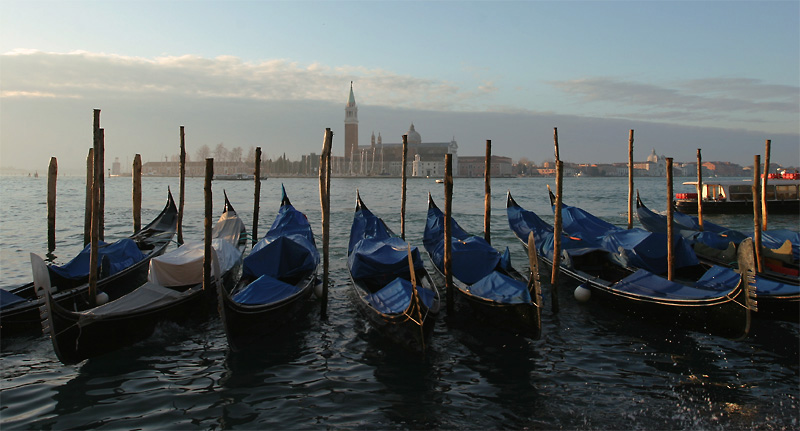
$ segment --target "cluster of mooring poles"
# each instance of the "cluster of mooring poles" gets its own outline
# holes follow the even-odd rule
[[[89,294],[90,301],[103,301],[97,296],[98,260],[98,242],[104,239],[104,129],[100,128],[100,109],[93,109],[93,144],[87,155],[84,244],[91,244],[90,255]],[[329,262],[331,155],[333,132],[326,127],[320,158],[319,176],[322,232],[323,275],[320,296],[322,301],[321,314],[326,317],[329,280]],[[762,271],[761,232],[767,230],[767,174],[770,162],[771,140],[766,140],[763,179],[760,170],[760,155],[754,155],[753,183],[754,243],[758,271]],[[454,289],[452,271],[451,219],[453,186],[452,154],[447,153],[445,158],[444,193],[444,270],[448,313],[453,311]],[[204,196],[205,201],[203,282],[205,290],[211,284],[212,252],[211,246],[213,158],[206,158]],[[666,157],[667,199],[667,238],[668,280],[674,277],[673,229],[674,223],[673,158]],[[57,158],[51,157],[48,171],[47,213],[49,257],[55,249]],[[561,232],[562,226],[563,165],[559,152],[558,130],[554,127],[553,132],[556,173],[556,183],[554,217],[554,232]],[[136,154],[132,166],[132,201],[134,234],[141,229],[142,173],[141,154]],[[487,140],[484,176],[485,182],[484,239],[491,244],[491,140]],[[184,211],[186,159],[184,126],[180,126],[180,180],[177,242],[183,244],[182,220]],[[552,272],[550,280],[552,312],[559,313],[558,278],[561,255],[561,235],[554,235]],[[255,150],[253,227],[252,244],[257,243],[261,177],[261,146]],[[633,154],[634,130],[630,129],[628,141],[628,229],[633,229],[634,169]],[[535,300],[539,302],[541,290],[536,249],[532,232],[528,239],[529,261],[531,272],[529,287],[535,294]],[[403,135],[400,237],[405,241],[406,171],[408,146],[407,135]],[[703,231],[703,194],[701,149],[697,149],[697,207],[699,230]]]

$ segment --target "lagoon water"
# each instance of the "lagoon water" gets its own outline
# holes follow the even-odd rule
[[[457,307],[455,316],[441,316],[425,357],[408,356],[373,333],[350,302],[346,248],[357,188],[367,205],[399,234],[400,179],[332,179],[331,282],[327,320],[319,319],[319,302],[299,326],[247,354],[231,354],[218,316],[193,325],[161,324],[152,337],[128,348],[72,366],[61,365],[45,335],[3,338],[0,356],[0,427],[4,429],[289,429],[308,428],[415,429],[499,429],[796,429],[800,427],[800,329],[793,323],[755,321],[750,337],[738,341],[656,325],[615,314],[597,303],[578,304],[572,297],[573,284],[559,286],[560,314],[550,312],[549,285],[544,286],[543,336],[537,341],[481,326],[465,308]],[[30,280],[29,252],[46,255],[46,178],[0,177],[0,287],[9,288]],[[508,227],[505,214],[505,191],[510,190],[519,204],[552,222],[545,184],[555,185],[552,178],[493,179],[492,242],[498,248],[509,246],[515,267],[527,271],[527,255]],[[626,225],[627,178],[566,178],[563,199],[621,226]],[[56,261],[64,263],[82,248],[84,180],[76,176],[58,179]],[[306,213],[322,246],[317,178],[270,179],[262,183],[259,232],[265,235],[278,208],[282,182],[296,208]],[[106,239],[125,237],[132,230],[130,178],[106,179]],[[453,215],[468,232],[479,233],[483,230],[483,180],[456,178],[454,188]],[[407,240],[421,248],[428,190],[443,207],[443,186],[432,179],[408,179]],[[214,213],[221,211],[223,188],[248,227],[252,229],[253,183],[249,181],[214,182]],[[202,178],[187,179],[184,239],[201,239],[203,202]],[[144,178],[143,222],[149,221],[164,205],[168,185],[178,197],[178,179]],[[666,188],[663,179],[637,179],[636,186],[650,209],[665,208]],[[750,217],[723,215],[707,219],[744,230],[753,230]],[[770,226],[798,229],[798,216],[770,216]],[[692,191],[678,183],[675,192]]]

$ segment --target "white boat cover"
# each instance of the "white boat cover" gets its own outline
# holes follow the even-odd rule
[[[116,300],[86,311],[82,313],[78,321],[79,326],[91,322],[92,320],[101,319],[112,318],[117,315],[125,316],[138,311],[156,307],[163,303],[168,303],[173,301],[183,295],[188,295],[191,291],[180,292],[148,282],[138,288],[132,292]]]
[[[233,212],[224,212],[212,230],[212,239],[224,239],[231,244],[235,246],[239,242],[240,236],[245,226],[242,220]]]
[[[187,242],[181,247],[161,256],[151,260],[148,277],[148,281],[163,286],[181,286],[202,283],[203,277],[204,243],[200,242]],[[241,252],[232,244],[222,239],[213,239],[212,246],[216,252],[221,274],[224,273],[236,264],[241,257]],[[212,264],[212,276],[216,276],[214,269]]]

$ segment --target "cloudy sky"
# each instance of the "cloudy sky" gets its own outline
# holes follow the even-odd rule
[[[261,147],[268,158],[284,154],[293,159],[320,150],[325,127],[334,129],[334,153],[342,154],[344,107],[352,80],[359,109],[361,144],[368,144],[371,133],[381,133],[384,142],[399,142],[412,121],[425,142],[458,141],[460,155],[482,155],[486,139],[492,139],[494,153],[541,162],[552,158],[553,128],[558,127],[562,159],[573,162],[626,161],[628,129],[635,129],[636,159],[644,159],[652,149],[677,161],[693,161],[698,147],[706,160],[729,160],[746,166],[771,138],[773,159],[787,165],[800,166],[800,2],[648,1],[424,1],[78,1],[0,0],[0,166],[45,171],[50,156],[58,157],[60,170],[81,174],[91,142],[92,108],[102,109],[101,126],[105,129],[107,162],[116,157],[128,164],[138,152],[145,161],[157,161],[178,153],[180,124],[185,126],[190,158],[200,146]]]

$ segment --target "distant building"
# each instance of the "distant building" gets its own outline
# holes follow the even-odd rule
[[[485,169],[485,156],[462,156],[459,160],[458,176],[465,177],[483,177]],[[512,177],[512,159],[508,157],[492,155],[491,162],[491,177]]]

